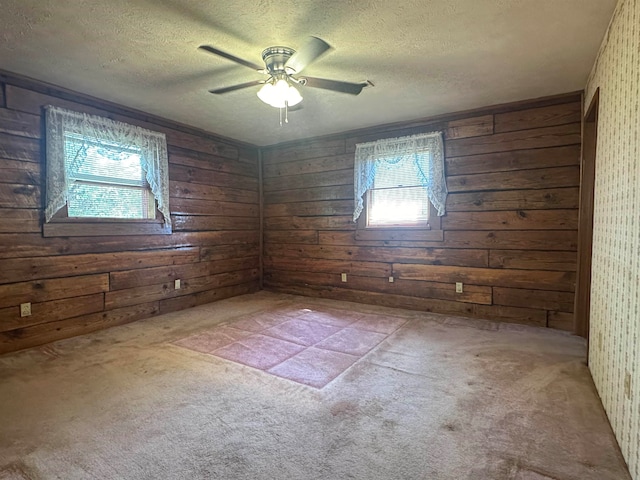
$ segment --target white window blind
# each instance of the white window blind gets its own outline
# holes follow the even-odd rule
[[[69,182],[68,201],[68,217],[122,218],[129,219],[155,219],[154,199],[141,164],[140,150],[95,139],[84,138],[76,134],[65,134],[65,143],[64,150]]]

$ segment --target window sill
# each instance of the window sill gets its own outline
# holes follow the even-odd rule
[[[377,241],[375,240],[386,241],[444,241],[444,235],[442,230],[430,229],[422,229],[413,227],[391,227],[387,228],[371,228],[357,229],[355,235],[355,240]]]
[[[139,235],[168,235],[172,233],[172,226],[167,226],[163,223],[153,222],[114,222],[112,221],[103,223],[74,221],[67,222],[61,221],[57,221],[43,224],[43,237],[63,237],[86,236],[116,236]]]

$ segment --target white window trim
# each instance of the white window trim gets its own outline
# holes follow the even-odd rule
[[[50,222],[56,213],[68,204],[69,176],[65,167],[64,140],[65,132],[72,132],[90,138],[99,138],[119,144],[127,145],[140,149],[142,166],[146,173],[146,179],[157,203],[157,207],[163,217],[165,228],[171,230],[171,220],[169,208],[168,154],[165,134],[105,118],[72,111],[50,105],[45,107],[46,129],[46,193],[45,222]]]
[[[425,173],[422,179],[422,185],[425,189],[429,199],[437,211],[437,216],[443,216],[446,212],[445,208],[447,193],[446,181],[444,171],[444,148],[442,132],[433,132],[410,136],[385,139],[356,145],[354,175],[354,208],[353,221],[356,222],[364,209],[364,196],[374,183],[376,168],[381,162],[388,163],[397,162],[400,157],[409,157],[418,162],[417,155],[427,153],[429,160],[426,164],[426,168],[420,168]]]

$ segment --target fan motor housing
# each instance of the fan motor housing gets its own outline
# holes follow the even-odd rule
[[[274,46],[265,49],[262,53],[262,59],[264,60],[267,71],[271,74],[285,73],[285,65],[288,60],[296,51],[288,47],[278,46]]]

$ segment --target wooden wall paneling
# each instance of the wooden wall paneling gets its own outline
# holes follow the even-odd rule
[[[521,130],[525,130],[537,128],[581,122],[582,110],[580,103],[576,102],[562,104],[508,112],[495,115],[495,133],[500,133]]]
[[[463,294],[456,294],[455,289],[448,284],[436,282],[427,282],[407,280],[396,280],[390,285],[387,278],[355,275],[348,275],[348,282],[342,282],[340,274],[334,273],[307,272],[278,271],[267,274],[264,282],[269,285],[283,285],[292,284],[304,286],[312,285],[321,286],[329,286],[350,289],[426,298],[431,298],[481,304],[491,304],[492,294],[491,287],[472,285],[466,285]]]
[[[471,211],[516,210],[573,209],[577,208],[576,196],[578,191],[578,186],[570,188],[559,188],[539,190],[516,190],[494,191],[484,191],[469,193],[452,193],[447,196],[446,208],[448,212]]]
[[[547,326],[551,328],[572,332],[574,331],[574,313],[553,311],[548,311]]]
[[[44,105],[51,105],[100,116],[106,116],[114,120],[136,125],[161,132],[166,134],[168,144],[207,154],[233,159],[238,159],[238,147],[216,139],[208,135],[182,131],[180,127],[172,122],[141,119],[141,115],[125,108],[113,108],[102,102],[97,102],[78,95],[72,100],[67,99],[8,84],[6,86],[7,108],[40,116]],[[167,128],[168,123],[173,125]]]
[[[0,158],[10,160],[18,160],[28,162],[40,163],[40,154],[41,150],[40,145],[40,140],[36,139],[0,133]]]
[[[265,184],[265,241],[264,288],[282,292],[330,298],[558,328],[565,328],[575,285],[580,144],[580,94],[572,94],[414,121],[389,125],[268,148],[264,158]],[[384,232],[357,230],[350,216],[353,204],[352,163],[356,143],[441,129],[445,135],[445,157],[449,194],[441,231],[427,233],[402,229]],[[455,292],[455,281],[464,283],[462,295]],[[347,283],[342,282],[340,273],[347,273]]]
[[[206,231],[213,231],[246,230],[257,231],[259,225],[259,221],[258,217],[236,217],[224,216],[202,215],[172,215],[173,226],[175,232]]]
[[[291,162],[281,163],[277,163],[265,165],[264,172],[265,179],[285,176],[342,170],[353,169],[354,163],[354,156],[351,154],[342,154],[344,155],[331,156]]]
[[[0,333],[0,354],[47,343],[57,340],[88,333],[107,328],[128,323],[159,314],[159,307],[158,302],[140,304],[66,319],[34,325]]]
[[[562,291],[573,292],[575,287],[575,273],[537,270],[498,269],[486,268],[462,268],[450,266],[414,264],[405,264],[393,263],[393,274],[401,279],[405,279],[446,282],[452,284],[458,282],[467,283],[478,285],[497,286],[555,291]]]
[[[146,114],[32,81],[3,75],[5,99],[0,106],[0,352],[15,350],[159,314],[162,307],[166,312],[257,290],[259,261],[259,210],[257,149]],[[149,229],[164,229],[161,224],[140,225],[138,235],[124,235],[118,223],[97,223],[91,230],[69,223],[64,231],[55,226],[55,234],[82,234],[75,237],[49,237],[54,225],[42,225],[44,174],[42,127],[43,106],[47,103],[136,125],[167,134],[169,155],[170,205],[175,231],[169,235],[145,235]],[[19,317],[19,304],[32,302],[32,316]],[[173,280],[182,279],[182,288],[175,290]]]
[[[569,145],[567,146],[498,152],[485,154],[445,158],[445,164],[447,175],[451,176],[524,170],[579,165],[580,161],[580,145]]]
[[[36,115],[9,110],[4,108],[0,108],[0,132],[9,134],[34,138],[40,138],[41,134],[40,132],[41,128],[40,117]]]
[[[217,172],[212,170],[186,166],[169,163],[169,175],[172,180],[191,183],[217,186],[222,187],[226,187],[256,191],[258,187],[257,178],[253,178],[244,176],[222,172]]]
[[[231,217],[258,217],[258,205],[254,204],[219,201],[215,201],[185,198],[174,198],[170,204],[171,214],[220,216]]]
[[[0,208],[27,208],[36,209],[41,206],[41,199],[40,190],[37,186],[31,185],[7,183],[0,183]]]
[[[16,160],[9,160],[0,158],[0,180],[4,183],[12,183],[31,186],[35,188],[40,184],[40,178],[41,172],[40,165],[36,163],[27,162]]]
[[[449,212],[442,220],[444,230],[575,230],[577,226],[577,209],[560,209],[558,210],[528,210],[506,211],[460,212]]]
[[[112,291],[139,286],[151,285],[173,281],[177,279],[186,279],[206,276],[220,273],[233,272],[237,270],[244,270],[256,268],[258,261],[258,257],[241,257],[228,259],[226,258],[220,260],[190,264],[146,268],[134,270],[118,271],[110,272],[110,291]]]
[[[446,140],[474,137],[479,136],[490,135],[494,133],[494,115],[482,115],[484,116],[473,117],[447,122],[447,127],[444,131],[444,136]]]
[[[170,198],[183,199],[193,199],[213,201],[225,201],[241,203],[248,203],[254,205],[258,203],[258,195],[257,191],[215,186],[211,185],[172,181],[170,183]]]
[[[450,265],[484,267],[488,266],[488,254],[486,250],[443,249],[433,248],[374,247],[346,246],[306,245],[267,245],[265,251],[266,255],[281,257],[291,256],[297,258],[329,259],[363,261],[374,259],[380,262],[394,262],[443,265]]]
[[[276,271],[280,270],[293,271],[300,271],[326,273],[344,273],[362,276],[366,276],[383,277],[387,278],[392,275],[392,268],[390,264],[371,261],[366,262],[356,261],[326,260],[319,261],[315,259],[297,259],[294,257],[279,257],[265,256],[264,262],[267,271]]]
[[[517,131],[479,137],[473,137],[461,139],[455,139],[445,143],[446,156],[456,156],[473,155],[527,149],[579,144],[581,139],[581,124],[578,122],[571,124]]]
[[[56,278],[122,270],[127,270],[133,268],[145,268],[162,265],[176,265],[192,263],[199,261],[199,247],[188,247],[184,248],[136,252],[120,252],[96,254],[86,254],[70,256],[65,255],[61,256],[9,259],[2,260],[3,267],[0,273],[0,284],[39,279]]]
[[[109,288],[109,278],[108,274],[91,275],[13,283],[0,285],[0,308],[7,307],[16,307],[25,302],[39,303],[57,299],[77,297],[96,293],[107,292]]]
[[[330,156],[336,156],[345,154],[345,140],[340,137],[335,139],[329,139],[309,140],[275,148],[268,148],[263,151],[263,160],[266,166],[280,163],[304,160],[314,158],[320,158]]]
[[[230,258],[237,258],[252,257],[256,255],[258,242],[257,234],[253,234],[251,238],[247,238],[247,241],[240,242],[233,244],[224,244],[224,242],[220,242],[220,244],[210,245],[203,245],[201,248],[201,261],[206,262],[214,260],[222,260]]]
[[[509,190],[532,189],[543,189],[563,187],[579,187],[579,166],[569,166],[567,167],[560,167],[502,172],[468,175],[451,176],[447,178],[447,187],[449,192],[479,191],[488,190]]]
[[[105,293],[105,309],[111,309],[131,305],[146,303],[173,297],[210,290],[222,286],[235,285],[258,279],[258,269],[256,268],[199,277],[189,278],[181,282],[181,289],[173,289],[173,281],[150,285],[137,286],[133,288],[129,288],[116,291],[110,291]]]
[[[347,215],[352,214],[354,209],[353,200],[329,200],[325,201],[288,203],[266,205],[264,209],[264,217],[291,216],[313,216],[336,215]]]
[[[20,209],[0,208],[0,233],[39,233],[41,229],[40,219],[41,215],[41,210],[35,209]]]
[[[295,231],[273,231],[265,232],[265,243],[270,245],[285,244],[291,243],[294,244],[319,244],[319,237],[320,233],[326,233],[315,230],[297,230]]]
[[[205,291],[183,296],[164,299],[159,301],[160,311],[162,314],[193,307],[204,304],[209,303],[236,296],[255,292],[259,290],[259,281],[255,280],[246,283],[217,288]]]
[[[327,172],[301,174],[283,177],[275,177],[264,179],[264,190],[270,192],[281,190],[300,189],[315,187],[345,185],[352,185],[353,181],[353,168],[349,169]]]
[[[485,248],[508,249],[528,249],[542,251],[553,250],[570,251],[577,252],[577,232],[573,230],[502,230],[498,228],[490,231],[477,231],[465,230],[444,232],[444,246],[451,248]]]
[[[280,203],[284,203],[327,200],[349,200],[353,201],[353,185],[337,185],[339,186],[319,187],[315,187],[304,189],[284,190],[273,192],[265,192],[265,201],[266,205]]]
[[[104,293],[98,293],[96,294],[65,298],[44,302],[32,303],[31,307],[32,315],[25,317],[20,317],[20,308],[17,306],[8,307],[0,309],[0,332],[13,330],[33,325],[75,317],[92,313],[101,312],[104,308]]]
[[[564,271],[576,272],[577,264],[577,260],[575,252],[569,251],[547,251],[525,250],[490,250],[489,255],[489,266],[493,268],[503,268]]]
[[[295,230],[299,229],[304,230],[329,230],[333,229],[342,230],[348,229],[351,230],[355,229],[355,224],[353,223],[351,214],[341,216],[329,216],[307,217],[294,216],[290,217],[270,217],[264,219],[265,228],[275,230]]]
[[[536,290],[513,288],[493,287],[493,304],[500,305],[522,307],[535,308],[543,310],[548,310],[568,312],[573,312],[573,304],[574,296],[572,292],[559,292],[544,290]]]

